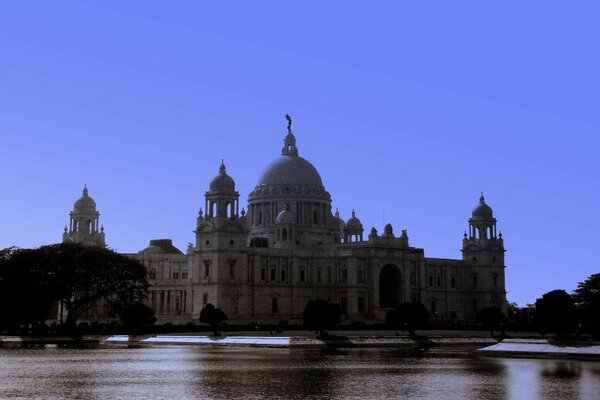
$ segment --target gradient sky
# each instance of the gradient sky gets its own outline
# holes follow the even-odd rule
[[[391,221],[397,233],[407,228],[411,245],[425,249],[425,256],[458,258],[467,221],[483,190],[505,239],[508,300],[524,305],[556,287],[572,291],[579,282],[600,270],[595,250],[599,243],[600,205],[600,104],[599,7],[598,2],[413,2],[409,4],[362,2],[238,2],[44,2],[3,2],[0,8],[0,176],[3,188],[0,200],[0,246],[34,247],[59,241],[69,213],[85,182],[98,205],[109,246],[123,252],[138,252],[153,238],[172,238],[179,249],[194,241],[195,218],[209,184],[223,158],[245,203],[266,163],[279,155],[286,129],[285,113],[292,114],[300,154],[316,165],[336,206],[346,220],[354,208],[367,231]]]

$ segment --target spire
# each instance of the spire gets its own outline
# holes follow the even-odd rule
[[[292,132],[291,126],[292,124],[292,120],[290,116],[286,113],[286,118],[288,122],[287,130],[288,128],[288,133],[284,139],[284,145],[282,149],[282,155],[293,156],[298,156],[298,150],[296,146],[296,139]]]
[[[83,193],[82,191],[83,196],[88,197],[88,191],[87,184],[84,184]]]
[[[221,162],[221,166],[220,164],[219,170],[220,174],[225,174],[226,172],[226,166],[224,165],[224,161],[222,158]]]
[[[485,204],[485,199],[482,191],[481,194],[479,201],[480,204]]]

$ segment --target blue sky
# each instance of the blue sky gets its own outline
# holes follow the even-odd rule
[[[244,203],[264,167],[279,153],[286,130],[285,113],[292,114],[300,154],[316,165],[336,207],[346,219],[354,208],[367,230],[391,222],[397,232],[407,228],[412,246],[424,248],[426,256],[457,258],[469,215],[483,190],[505,237],[508,300],[524,304],[555,288],[570,290],[600,268],[595,253],[600,223],[600,174],[597,160],[600,147],[600,72],[598,7],[596,2],[417,2],[413,4],[348,2],[259,2],[207,4],[199,2],[42,2],[20,1],[0,5],[0,176],[3,186],[0,204],[0,246],[32,247],[59,241],[73,204],[86,182],[100,210],[109,246],[123,252],[138,252],[153,238],[171,238],[180,249],[193,240],[194,221],[210,180],[217,173],[221,157],[236,182]]]

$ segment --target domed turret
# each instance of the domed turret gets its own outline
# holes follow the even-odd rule
[[[469,220],[469,231],[468,238],[470,239],[483,240],[496,239],[496,220],[493,216],[493,212],[491,207],[485,203],[485,199],[482,192],[478,204],[472,211],[472,216]]]
[[[219,169],[219,174],[210,182],[209,187],[209,193],[213,194],[220,193],[230,193],[235,192],[235,181],[226,172],[226,168],[222,159],[221,165]]]
[[[99,213],[96,209],[96,203],[89,195],[87,185],[84,185],[82,195],[74,204],[73,211],[69,213],[70,219],[69,228],[65,227],[63,235],[63,242],[68,242],[81,243],[85,245],[101,246],[105,246],[105,239],[104,228],[99,223]]]
[[[210,182],[209,189],[205,194],[205,200],[206,218],[211,219],[219,217],[234,219],[238,218],[239,206],[239,193],[235,191],[235,183],[232,177],[227,174],[225,165],[223,159],[219,168],[219,174]]]
[[[356,216],[354,209],[352,212],[352,216],[346,223],[344,230],[345,242],[349,242],[362,241],[363,239],[363,230],[364,232],[363,226],[360,220]]]

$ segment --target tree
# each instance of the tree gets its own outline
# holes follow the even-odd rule
[[[144,326],[151,325],[156,321],[153,309],[140,302],[135,302],[125,307],[119,312],[119,316],[124,326],[128,330],[136,330]]]
[[[205,323],[210,324],[213,328],[215,337],[216,336],[220,335],[218,329],[220,323],[228,319],[228,318],[224,312],[210,303],[207,303],[201,311],[199,319],[201,323]]]
[[[0,251],[0,328],[15,332],[21,328],[39,325],[49,318],[52,307],[56,305],[56,291],[53,285],[53,279],[45,273],[43,266],[35,256],[32,250],[9,248]]]
[[[339,305],[323,299],[313,299],[307,303],[303,311],[303,322],[305,326],[318,332],[320,338],[326,335],[326,330],[333,329],[341,320],[342,311]]]
[[[579,282],[578,286],[573,295],[575,301],[579,309],[584,327],[589,330],[595,339],[600,339],[600,273],[592,275],[583,282]]]
[[[494,327],[498,325],[506,323],[507,319],[506,317],[498,307],[493,306],[487,307],[478,312],[477,313],[477,321],[483,325],[489,327],[490,331],[490,335],[493,336]]]
[[[541,333],[552,332],[556,333],[558,337],[565,335],[574,331],[577,325],[576,308],[573,298],[563,290],[555,290],[544,294],[541,298],[536,300],[535,322]]]
[[[415,336],[415,329],[424,325],[429,317],[429,314],[424,305],[419,302],[403,302],[393,310],[387,312],[386,317],[386,325],[395,329],[406,329],[410,336]]]
[[[4,296],[3,309],[20,311],[23,307],[27,307],[27,317],[31,320],[48,318],[48,312],[51,304],[58,302],[63,306],[66,312],[66,327],[73,332],[76,327],[78,318],[102,300],[112,308],[124,308],[130,303],[144,300],[148,286],[145,267],[137,261],[107,249],[70,243],[43,246],[36,249],[17,249],[10,253],[3,276],[3,287],[24,292]],[[25,299],[25,305],[18,304]]]

